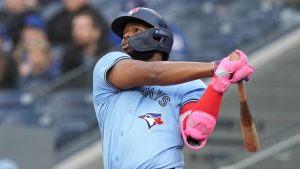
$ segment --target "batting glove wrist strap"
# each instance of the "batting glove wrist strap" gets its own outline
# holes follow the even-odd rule
[[[213,88],[215,90],[218,92],[223,93],[227,91],[231,83],[229,80],[222,78],[213,78],[210,84]]]
[[[199,111],[197,111],[190,113],[192,111],[189,111],[181,115],[180,120],[181,118],[181,131],[185,144],[190,148],[194,150],[198,150],[204,147],[206,143],[208,136],[212,133],[214,128],[216,124],[216,122],[215,118],[211,115],[205,112]]]

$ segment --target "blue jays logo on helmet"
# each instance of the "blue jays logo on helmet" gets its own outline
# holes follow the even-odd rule
[[[131,16],[135,13],[139,11],[139,8],[135,8],[131,9],[128,13],[128,16]]]
[[[138,117],[143,119],[147,122],[148,128],[149,129],[154,126],[157,125],[161,125],[163,124],[162,115],[161,113],[148,113],[146,114]]]

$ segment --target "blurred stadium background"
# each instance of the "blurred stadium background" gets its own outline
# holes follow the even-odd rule
[[[261,150],[255,153],[247,153],[243,148],[240,132],[239,121],[239,107],[237,89],[232,86],[224,99],[218,124],[206,147],[198,152],[185,150],[185,169],[298,169],[300,165],[300,110],[299,106],[300,100],[300,0],[137,0],[4,0],[0,0],[0,56],[0,169],[102,169],[101,147],[97,121],[93,109],[91,93],[91,72],[95,61],[104,53],[114,49],[119,49],[118,45],[120,41],[111,32],[106,30],[113,19],[136,6],[146,6],[156,10],[166,17],[174,32],[175,40],[171,60],[201,61],[211,61],[221,59],[237,48],[244,50],[249,54],[250,60],[256,70],[255,74],[246,85],[248,91],[249,103],[256,123],[259,136],[261,140]],[[71,69],[66,69],[63,65],[70,65],[74,61],[66,59],[69,55],[73,57],[74,53],[67,55],[70,44],[80,45],[74,37],[60,41],[49,31],[60,26],[50,22],[66,5],[67,1],[72,4],[79,4],[79,9],[83,6],[91,6],[105,21],[106,25],[100,27],[105,35],[109,47],[92,59],[85,59],[86,54],[78,55],[80,62]],[[41,57],[50,58],[51,75],[55,74],[54,78],[43,78],[39,75],[28,73],[26,65],[31,64],[30,70],[35,70],[35,62],[31,63],[29,57],[37,50],[42,53]],[[29,27],[36,29],[46,35],[32,46],[38,46],[45,43],[48,50],[40,49],[33,50],[27,45],[25,29]],[[54,35],[70,33],[71,30],[60,29]],[[2,60],[14,59],[15,64],[8,64]],[[4,76],[16,78],[6,83]],[[20,42],[23,46],[22,51],[18,56]],[[16,66],[14,70],[8,70],[3,67],[10,68],[12,65]],[[71,19],[76,14],[71,14]]]

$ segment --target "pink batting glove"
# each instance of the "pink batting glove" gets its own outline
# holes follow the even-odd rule
[[[230,60],[231,54],[228,56],[222,59],[215,72],[214,78],[212,79],[211,86],[217,91],[221,93],[224,93],[229,88],[230,84],[234,83],[231,79],[232,74],[239,69],[246,66],[248,61],[248,58],[246,54],[240,50],[235,50],[235,54],[236,52],[239,56],[239,59],[237,60]],[[236,76],[235,80],[243,80],[241,79],[240,79],[242,75],[246,75],[247,74],[242,74],[243,71],[241,71],[238,76]],[[248,76],[244,76],[244,78],[246,77]]]
[[[235,71],[231,79],[230,78],[231,83],[237,83],[245,79],[247,80],[245,81],[248,81],[250,77],[250,75],[254,72],[254,68],[251,65],[247,64],[246,65]]]
[[[216,119],[211,115],[205,112],[200,111],[197,111],[193,112],[187,112],[184,114],[180,116],[181,122],[181,131],[185,145],[194,150],[198,150],[204,147],[206,143],[208,137],[213,131],[216,124]]]

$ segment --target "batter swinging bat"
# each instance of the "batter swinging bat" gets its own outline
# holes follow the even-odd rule
[[[241,132],[244,145],[246,151],[251,152],[255,152],[259,149],[260,145],[258,136],[256,130],[255,124],[253,119],[248,105],[246,91],[242,81],[238,83],[238,91],[240,99],[240,120]],[[230,57],[230,60],[237,60],[239,59],[239,55],[236,53],[232,53]]]

